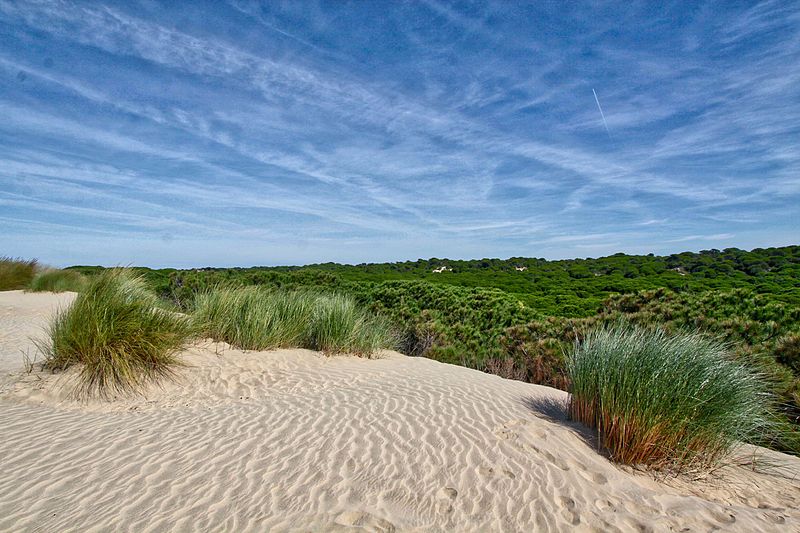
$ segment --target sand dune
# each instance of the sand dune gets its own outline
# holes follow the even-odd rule
[[[187,350],[177,380],[137,398],[81,403],[68,398],[70,374],[57,376],[18,372],[0,390],[0,531],[686,531],[800,531],[800,460],[764,451],[775,465],[768,475],[732,465],[704,481],[660,480],[611,465],[588,441],[592,437],[563,419],[564,392],[390,352],[375,361],[346,357],[327,358],[307,350],[244,352],[206,341]],[[28,342],[56,301],[53,296],[0,292],[0,362],[6,366]]]
[[[14,380],[22,367],[26,357],[33,359],[36,355],[36,348],[31,339],[41,335],[47,324],[47,318],[54,310],[67,305],[74,299],[76,293],[25,293],[21,291],[0,291],[0,388],[10,380]]]

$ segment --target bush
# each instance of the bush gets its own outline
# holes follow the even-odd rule
[[[459,287],[420,281],[389,281],[380,283],[347,284],[344,288],[370,309],[388,317],[403,330],[403,347],[406,354],[420,355],[444,362],[482,369],[486,367],[488,359],[504,356],[499,339],[506,328],[517,323],[525,323],[540,316],[536,311],[522,304],[517,296],[494,289]]]
[[[62,270],[55,269],[51,270],[46,270],[35,275],[27,289],[32,292],[41,292],[45,291],[54,292],[63,292],[67,291],[80,292],[86,283],[86,278],[78,272],[69,270]]]
[[[245,350],[264,350],[285,347],[300,347],[319,350],[329,354],[350,353],[369,357],[379,349],[393,347],[393,339],[390,328],[382,318],[372,315],[357,305],[352,298],[340,295],[323,295],[305,291],[274,290],[251,286],[236,288],[220,288],[198,294],[195,303],[194,318],[199,329],[206,335]]]
[[[24,289],[30,284],[36,273],[38,264],[36,260],[25,260],[17,258],[5,257],[0,257],[0,290],[4,291],[9,290]]]
[[[139,391],[145,384],[171,376],[175,366],[180,364],[175,354],[184,346],[192,332],[189,322],[186,318],[162,308],[156,296],[147,289],[141,279],[122,269],[105,270],[89,282],[70,307],[57,312],[50,325],[47,343],[40,346],[45,355],[45,368],[58,372],[76,364],[81,365],[78,394],[89,396],[107,396],[110,392],[127,393]]]
[[[577,343],[566,364],[572,387],[569,404],[571,418],[597,430],[602,444],[608,449],[614,461],[629,464],[642,464],[657,468],[683,470],[708,468],[724,457],[739,443],[760,441],[773,428],[772,399],[762,378],[747,367],[732,360],[723,344],[708,337],[685,333],[668,334],[661,330],[619,325],[591,331],[582,342]]]
[[[776,342],[775,353],[776,357],[779,362],[789,368],[796,373],[800,373],[800,334],[796,333],[791,333],[783,337]]]

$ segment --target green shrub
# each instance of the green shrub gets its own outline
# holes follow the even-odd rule
[[[156,296],[148,290],[141,279],[122,269],[107,270],[90,280],[71,306],[56,313],[49,327],[48,340],[39,346],[45,355],[45,367],[56,372],[77,364],[81,365],[78,393],[87,396],[106,396],[110,393],[123,393],[136,392],[149,382],[155,382],[171,375],[176,365],[180,364],[176,354],[186,343],[192,332],[189,322],[186,318],[162,308]]]
[[[506,328],[514,324],[525,323],[541,316],[538,312],[524,305],[516,296],[494,289],[459,287],[421,281],[388,281],[380,283],[348,284],[343,287],[361,303],[387,317],[403,329],[403,348],[408,355],[421,355],[444,362],[480,369],[485,368],[488,359],[504,356],[499,339]]]
[[[18,258],[4,257],[0,257],[0,291],[10,290],[23,289],[28,287],[36,273],[38,265],[36,260],[25,260]]]
[[[800,373],[800,334],[796,333],[791,333],[783,337],[776,342],[775,353],[776,357],[779,362],[789,368],[796,373]]]
[[[582,342],[577,343],[567,362],[571,386],[569,413],[571,418],[597,430],[602,444],[608,449],[614,461],[629,464],[644,464],[652,467],[682,470],[710,467],[726,456],[737,443],[760,441],[773,427],[772,399],[762,378],[750,369],[731,358],[724,344],[705,336],[685,333],[667,334],[663,330],[617,325],[590,332]]]
[[[67,291],[80,292],[86,283],[86,278],[78,272],[70,270],[65,270],[54,269],[42,271],[35,275],[27,289],[32,292],[63,292]]]
[[[221,340],[242,349],[261,350],[285,347],[301,347],[319,350],[330,354],[339,353],[351,353],[368,357],[379,349],[391,347],[393,343],[390,329],[384,320],[358,307],[353,299],[339,295],[323,295],[305,291],[274,290],[251,286],[236,288],[220,288],[198,294],[195,301],[194,319],[200,331],[216,340]]]

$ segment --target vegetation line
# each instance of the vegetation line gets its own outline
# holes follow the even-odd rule
[[[733,359],[762,375],[771,393],[779,400],[776,420],[794,429],[775,448],[800,452],[800,245],[747,251],[732,249],[675,254],[666,256],[616,254],[605,258],[550,261],[535,258],[487,259],[463,261],[436,259],[384,264],[340,265],[330,263],[298,267],[175,270],[131,268],[156,294],[187,312],[197,311],[212,313],[205,320],[194,319],[195,327],[205,328],[211,335],[249,349],[265,346],[298,345],[335,352],[350,344],[348,349],[368,353],[371,345],[382,345],[389,329],[397,332],[397,346],[402,352],[491,372],[506,377],[568,389],[571,385],[565,354],[594,329],[613,326],[622,320],[644,328],[658,328],[670,333],[693,331],[719,338],[729,346]],[[37,263],[6,259],[0,262],[0,287],[57,290],[65,284],[46,281],[63,275],[46,275]],[[92,278],[106,270],[100,267],[73,267],[64,270]],[[295,317],[297,324],[314,322],[314,327],[292,329],[289,318],[264,318],[268,307],[278,316]],[[356,311],[382,317],[383,324],[363,326]],[[220,319],[230,311],[213,316],[212,310],[228,306],[247,320]],[[291,293],[294,302],[282,301],[275,294]],[[321,293],[338,295],[309,303]],[[362,331],[348,341],[343,331]],[[215,296],[208,295],[217,287],[227,287]],[[376,338],[368,342],[368,331],[373,331]]]

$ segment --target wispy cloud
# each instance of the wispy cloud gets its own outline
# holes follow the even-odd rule
[[[704,235],[690,235],[668,240],[667,242],[678,243],[694,241],[706,241],[717,242],[721,241],[724,243],[735,237],[735,235],[731,233],[720,233],[722,234]]]
[[[621,26],[618,15],[602,7],[551,11],[548,6],[481,2],[465,7],[438,2],[347,8],[333,4],[311,7],[264,5],[238,0],[204,8],[153,4],[146,7],[53,1],[14,3],[0,0],[0,115],[0,199],[5,220],[16,220],[7,247],[26,242],[25,220],[39,219],[38,231],[94,232],[114,228],[140,239],[163,234],[225,239],[233,245],[263,239],[262,262],[281,262],[293,242],[315,243],[319,250],[292,254],[324,261],[331,255],[355,261],[452,254],[561,256],[616,246],[623,250],[674,251],[676,244],[718,239],[745,246],[764,245],[787,234],[788,221],[798,216],[800,157],[796,141],[800,133],[800,9],[788,3],[764,2],[746,9],[712,4],[682,18],[632,7]],[[603,104],[615,111],[606,117],[595,92],[596,110],[581,96],[602,86]],[[648,28],[645,41],[624,28]],[[614,140],[596,132],[614,128]]]

